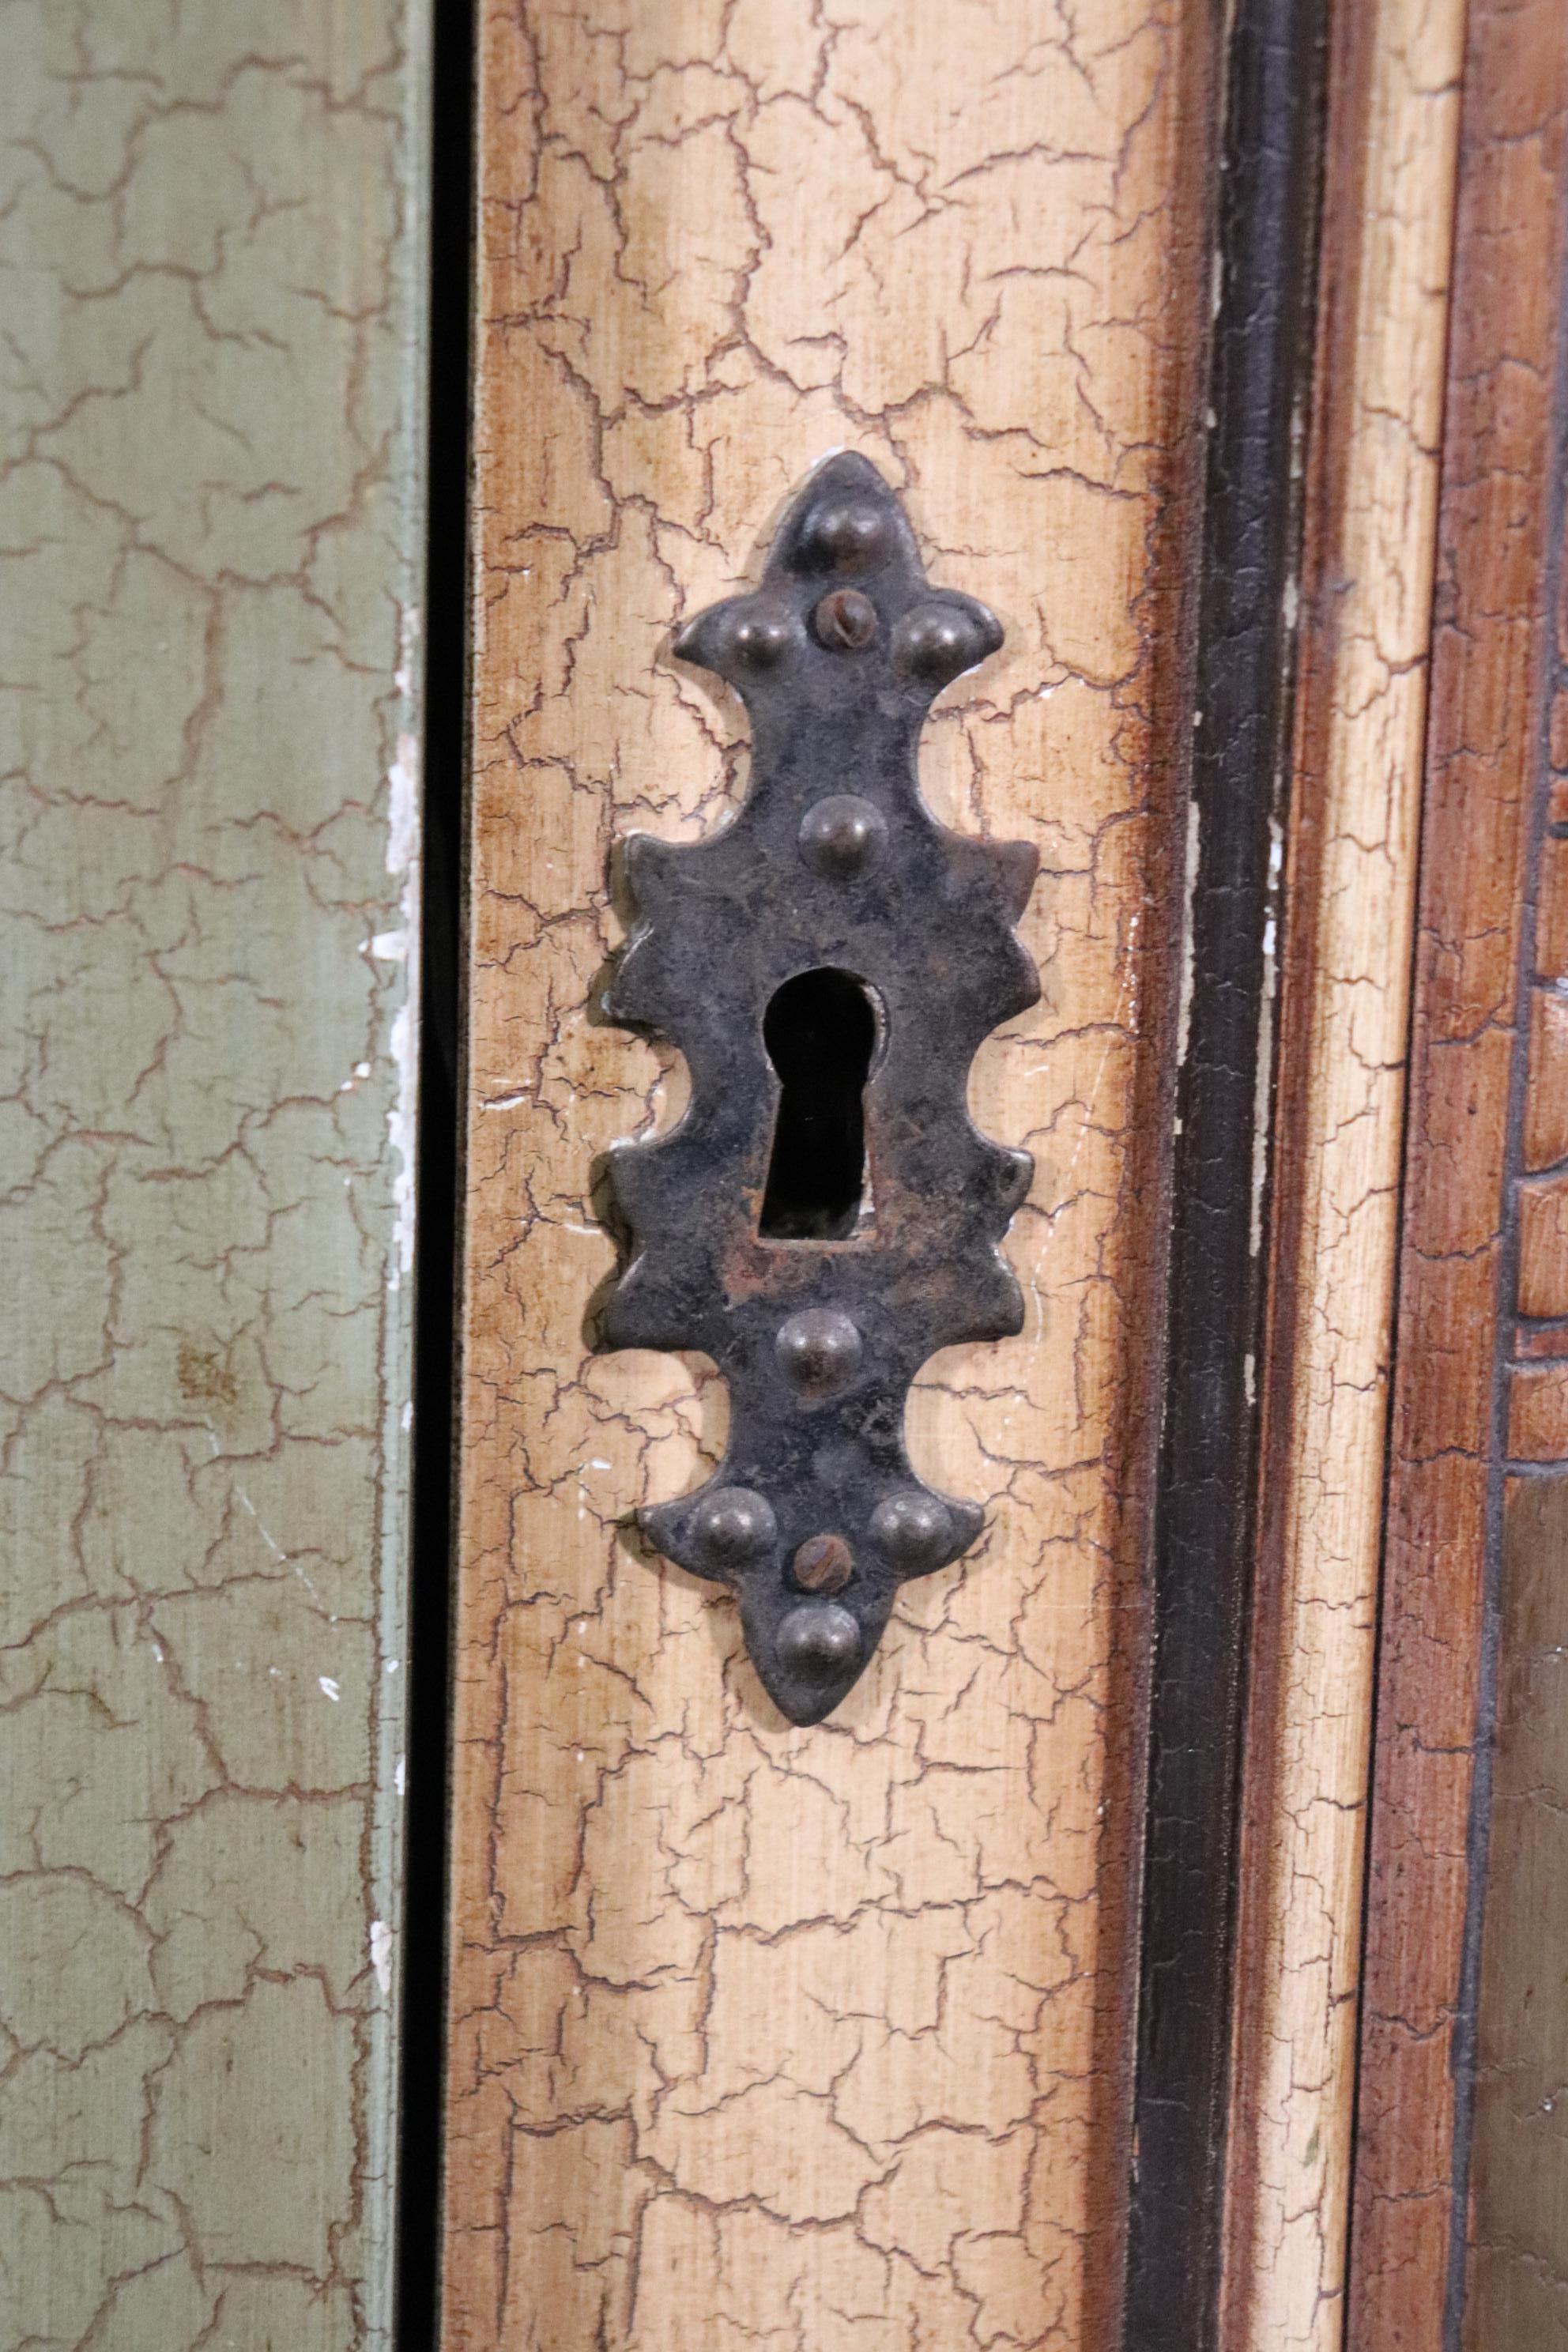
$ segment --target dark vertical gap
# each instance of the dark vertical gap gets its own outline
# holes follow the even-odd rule
[[[1271,1046],[1268,948],[1288,784],[1305,424],[1311,364],[1324,99],[1327,0],[1236,0],[1228,34],[1197,642],[1193,797],[1196,821],[1195,872],[1190,867],[1173,1192],[1164,1415],[1157,1489],[1139,2022],[1124,2337],[1129,2352],[1202,2352],[1215,2341],[1225,2181],[1240,1757],[1254,1523]]]
[[[1462,2352],[1468,2271],[1469,2179],[1473,2145],[1481,1973],[1495,1762],[1507,1485],[1508,1385],[1516,1336],[1520,1256],[1520,1191],[1522,1174],[1539,885],[1552,783],[1550,716],[1568,672],[1558,643],[1566,532],[1568,529],[1568,335],[1559,334],[1554,370],[1551,478],[1548,482],[1544,591],[1539,622],[1546,646],[1534,726],[1534,754],[1516,988],[1518,1013],[1512,1061],[1504,1167],[1506,1223],[1499,1265],[1500,1306],[1495,1339],[1479,1699],[1467,1838],[1467,1908],[1453,2041],[1455,2113],[1444,2334],[1445,2352]],[[1559,320],[1568,295],[1567,251],[1560,262]]]
[[[445,1997],[454,1440],[457,1429],[457,1280],[460,1232],[459,1020],[464,938],[462,891],[468,685],[468,538],[476,50],[473,0],[434,0],[432,44],[426,490],[423,859],[416,1223],[405,1864],[403,1904],[396,2345],[399,2352],[430,2352],[437,2338]]]

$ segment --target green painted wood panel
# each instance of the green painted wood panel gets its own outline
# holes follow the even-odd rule
[[[9,0],[0,6],[0,2345],[40,2352],[340,2352],[389,2342],[410,1330],[427,55],[425,0]]]

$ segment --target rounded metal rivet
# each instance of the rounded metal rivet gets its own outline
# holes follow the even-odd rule
[[[899,624],[895,642],[895,656],[900,668],[930,683],[945,684],[996,650],[1004,639],[1001,624],[982,606],[934,602],[914,607]]]
[[[808,1397],[826,1397],[842,1389],[851,1380],[861,1360],[862,1344],[859,1331],[849,1317],[835,1309],[805,1309],[789,1318],[779,1329],[775,1343],[776,1357],[784,1373],[798,1391]]]
[[[808,513],[802,530],[799,552],[805,562],[816,568],[850,573],[865,572],[884,562],[890,547],[891,530],[889,516],[881,506],[863,498],[837,500],[825,499]]]
[[[775,667],[788,648],[792,632],[788,614],[762,606],[742,607],[731,615],[721,636],[721,650],[728,658],[749,670],[761,671]]]
[[[864,869],[880,851],[887,838],[887,824],[881,813],[871,802],[851,793],[826,796],[808,809],[801,823],[798,838],[802,856],[816,871],[834,878],[846,878]]]
[[[739,1568],[766,1553],[777,1538],[776,1517],[764,1496],[744,1487],[724,1487],[709,1494],[696,1507],[690,1519],[689,1535],[693,1548],[707,1567],[719,1570]]]
[[[776,667],[790,646],[797,625],[788,607],[774,601],[754,598],[700,614],[678,630],[670,644],[676,657],[727,674],[737,671],[765,671]]]
[[[842,1590],[853,1574],[853,1556],[843,1536],[826,1532],[807,1538],[796,1550],[792,1560],[792,1573],[796,1583],[808,1591],[832,1593]]]
[[[873,642],[878,629],[878,613],[870,599],[856,589],[845,588],[830,591],[816,605],[814,615],[814,627],[819,642],[832,650],[862,651]]]
[[[911,1491],[888,1496],[876,1507],[870,1521],[870,1536],[877,1549],[890,1565],[912,1574],[940,1566],[952,1546],[952,1515],[936,1496]]]
[[[838,1675],[858,1664],[862,1651],[860,1629],[854,1614],[837,1603],[819,1601],[803,1603],[789,1612],[779,1625],[775,1644],[778,1660],[788,1673],[819,1681]]]

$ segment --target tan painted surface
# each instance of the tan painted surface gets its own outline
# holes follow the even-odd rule
[[[483,85],[471,1085],[447,2278],[448,2349],[836,2346],[860,2352],[1103,2344],[1112,2281],[1126,2025],[1125,1893],[1156,1183],[1167,930],[1180,890],[1159,807],[1183,722],[1173,677],[1182,422],[1196,414],[1194,217],[1208,12],[1165,5],[783,6],[776,0],[562,0],[489,13]],[[780,505],[813,462],[838,444],[862,448],[905,489],[936,578],[987,597],[1008,621],[1009,648],[928,730],[924,772],[933,805],[957,825],[1037,840],[1045,868],[1025,926],[1045,1000],[980,1055],[971,1100],[987,1132],[1036,1152],[1037,1184],[1008,1244],[1029,1305],[1024,1338],[933,1363],[910,1419],[921,1470],[994,1506],[990,1535],[968,1565],[909,1587],[875,1665],[830,1725],[796,1732],[773,1716],[746,1667],[728,1601],[637,1549],[626,1514],[695,1482],[721,1439],[723,1401],[692,1361],[585,1353],[584,1318],[615,1260],[593,1204],[595,1155],[679,1104],[669,1056],[594,1020],[604,961],[622,935],[605,882],[611,840],[637,824],[689,840],[716,820],[744,773],[738,716],[664,652],[673,623],[747,577]]]
[[[1436,497],[1464,0],[1354,0],[1339,13],[1325,239],[1326,270],[1298,760],[1288,866],[1288,950],[1276,1170],[1280,1205],[1264,1477],[1266,1532],[1258,1615],[1242,1943],[1243,2033],[1235,2089],[1226,2345],[1324,2352],[1342,2342],[1370,1711]]]
[[[411,669],[416,665],[422,23],[418,0],[237,0],[199,10],[164,0],[13,0],[0,11],[0,370],[7,465],[0,478],[0,2343],[57,2352],[354,2352],[389,2343],[392,2063],[384,1927],[396,1922],[395,1771],[408,1332],[396,1046],[408,1045],[405,895],[412,887]]]

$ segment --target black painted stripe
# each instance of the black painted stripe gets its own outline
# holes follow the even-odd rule
[[[408,1644],[410,1673],[399,2051],[397,2352],[427,2352],[437,2342],[444,2068],[453,1515],[452,1456],[456,1429],[456,1286],[460,1239],[459,1012],[465,950],[462,884],[468,688],[468,575],[476,43],[472,0],[436,0],[432,35],[430,272],[426,334],[428,356],[420,1066],[417,1139],[412,1524]]]
[[[1267,929],[1276,914],[1272,842],[1282,838],[1294,668],[1293,593],[1300,551],[1300,461],[1311,369],[1327,0],[1237,0],[1228,37],[1223,160],[1215,218],[1220,276],[1210,364],[1209,433],[1198,608],[1193,784],[1197,850],[1187,913],[1183,1055],[1177,1079],[1164,1414],[1157,1496],[1139,2022],[1124,2336],[1129,2352],[1198,2352],[1214,2343],[1224,2188],[1238,1791],[1258,1428],[1255,1393],[1263,1288],[1270,1008]]]

